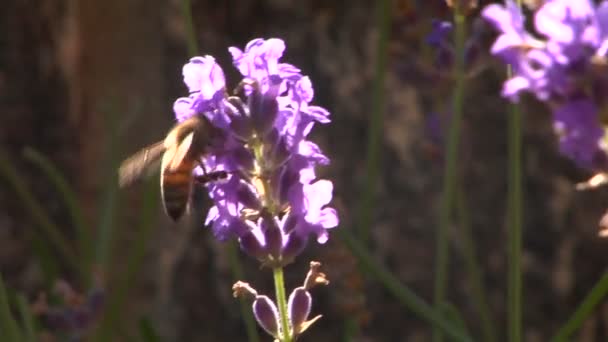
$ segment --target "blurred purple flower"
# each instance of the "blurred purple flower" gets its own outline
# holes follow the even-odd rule
[[[57,281],[54,290],[61,298],[62,304],[48,304],[46,294],[41,294],[37,300],[32,306],[33,311],[40,317],[41,323],[44,327],[58,336],[65,336],[71,341],[83,341],[99,321],[106,301],[106,292],[98,283],[86,293],[77,293],[66,281]]]
[[[315,165],[327,165],[329,161],[318,146],[306,139],[315,123],[329,123],[329,113],[326,109],[311,105],[314,93],[311,81],[295,66],[279,62],[285,49],[285,43],[279,38],[255,39],[248,43],[244,50],[234,47],[229,48],[235,66],[244,77],[232,96],[226,92],[224,72],[212,56],[194,57],[183,68],[184,81],[190,90],[190,97],[176,99],[174,109],[177,120],[181,121],[193,115],[206,115],[214,125],[226,131],[226,139],[221,146],[204,159],[205,170],[223,170],[229,173],[228,180],[209,184],[208,191],[215,204],[208,212],[206,224],[211,224],[215,236],[222,240],[234,237],[239,239],[242,249],[267,264],[282,265],[291,261],[305,247],[309,234],[315,234],[319,243],[327,241],[327,230],[339,225],[336,209],[326,207],[332,199],[333,184],[329,181],[316,179]]]
[[[435,56],[434,65],[438,70],[445,71],[450,71],[454,65],[455,57],[455,48],[453,40],[454,28],[452,22],[433,19],[431,23],[432,27],[430,32],[426,37],[426,43],[434,48]],[[464,57],[465,67],[467,71],[473,74],[484,67],[482,51],[483,42],[488,31],[485,23],[481,20],[475,19],[465,42],[464,49]]]
[[[604,1],[597,6],[590,0],[573,1],[567,0],[554,0],[544,2],[534,13],[534,28],[541,36],[537,38],[525,29],[523,14],[513,0],[506,0],[504,6],[496,4],[488,5],[481,14],[500,32],[490,51],[512,67],[513,76],[504,83],[502,94],[513,101],[518,101],[520,94],[526,92],[534,94],[538,99],[549,103],[554,111],[555,128],[560,138],[560,151],[577,162],[581,166],[593,168],[604,167],[595,164],[600,149],[600,142],[604,134],[598,115],[606,104],[606,89],[608,89],[608,79],[606,71],[606,51],[608,47],[608,2]]]
[[[559,137],[560,147],[560,151],[567,156],[578,161],[584,165],[590,165],[599,149],[598,141],[602,138],[604,131],[597,123],[597,108],[590,100],[576,100],[569,102],[553,111],[554,119],[554,126]]]
[[[432,24],[432,28],[431,32],[426,38],[427,43],[434,47],[442,47],[449,43],[449,36],[453,30],[453,26],[451,22],[433,19],[431,23]]]

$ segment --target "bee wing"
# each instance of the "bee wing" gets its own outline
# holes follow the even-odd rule
[[[192,144],[194,133],[190,132],[176,147],[175,145],[168,148],[163,156],[162,161],[162,169],[172,171],[176,170],[180,165],[189,151]]]
[[[150,175],[158,169],[160,158],[165,149],[163,142],[161,141],[144,148],[122,162],[118,172],[119,174],[119,186],[122,187],[130,184],[143,175]]]

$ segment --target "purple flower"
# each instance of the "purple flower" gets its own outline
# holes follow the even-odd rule
[[[456,49],[454,45],[453,36],[454,27],[451,22],[433,19],[431,23],[432,27],[431,31],[426,37],[426,42],[435,49],[435,56],[434,65],[437,70],[447,72],[454,66]],[[484,57],[480,52],[487,30],[482,20],[476,19],[471,26],[469,34],[464,44],[464,55],[465,69],[473,74],[484,65],[482,58]]]
[[[426,38],[427,43],[434,47],[443,47],[449,44],[449,36],[453,30],[453,26],[450,22],[433,19],[432,22],[432,29],[430,34]]]
[[[539,44],[535,38],[525,30],[524,23],[525,18],[521,10],[513,0],[506,0],[504,6],[493,4],[487,6],[482,13],[483,17],[496,27],[500,34],[494,43],[491,49],[492,53],[502,57],[510,64],[515,64],[515,59],[526,49]]]
[[[228,179],[206,185],[214,205],[208,212],[206,224],[210,224],[216,237],[222,240],[235,237],[240,241],[242,249],[267,264],[282,265],[291,261],[304,248],[310,234],[315,234],[320,244],[328,240],[327,230],[339,225],[336,209],[326,207],[332,199],[333,185],[329,180],[318,180],[315,174],[316,165],[328,165],[329,159],[318,146],[307,138],[315,123],[329,123],[329,113],[326,109],[310,104],[314,96],[313,84],[297,67],[279,61],[285,49],[285,44],[281,39],[255,39],[248,43],[244,50],[234,47],[229,48],[234,64],[243,77],[233,95],[227,94],[224,73],[212,56],[194,57],[183,68],[184,80],[190,91],[190,96],[176,100],[174,107],[176,118],[181,121],[193,115],[205,115],[213,124],[226,132],[221,148],[215,148],[204,158],[203,163],[207,171],[223,170],[229,173]]]
[[[432,22],[432,30],[426,38],[426,42],[436,50],[435,63],[436,66],[442,68],[448,68],[452,66],[454,58],[454,49],[451,40],[451,35],[453,30],[453,26],[450,22],[433,19]]]
[[[591,101],[584,99],[569,102],[553,111],[554,121],[554,126],[559,138],[560,150],[563,154],[578,162],[583,166],[591,166],[593,159],[599,148],[599,142],[604,133],[597,117],[597,108]]]
[[[520,94],[526,92],[534,94],[539,100],[547,102],[554,111],[554,125],[559,137],[561,152],[576,161],[579,165],[594,168],[603,167],[596,163],[599,154],[605,154],[600,145],[604,132],[599,121],[598,114],[606,104],[606,90],[608,86],[606,55],[608,48],[608,2],[604,1],[597,6],[590,0],[571,1],[567,0],[557,0],[547,1],[539,7],[534,15],[534,27],[540,36],[536,37],[525,30],[523,14],[512,0],[507,0],[504,6],[495,4],[487,6],[483,11],[483,16],[499,31],[499,35],[492,48],[491,52],[501,58],[513,68],[513,76],[504,83],[502,95],[514,101],[518,101]]]

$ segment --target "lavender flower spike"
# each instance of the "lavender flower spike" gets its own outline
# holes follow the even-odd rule
[[[316,123],[330,123],[328,110],[311,104],[314,94],[311,80],[296,67],[280,61],[286,47],[281,39],[255,39],[248,43],[244,50],[234,47],[229,48],[235,66],[243,77],[233,94],[227,93],[224,73],[212,56],[194,57],[183,68],[184,81],[190,90],[190,96],[176,100],[173,108],[179,122],[193,115],[204,115],[216,126],[225,132],[225,139],[203,159],[205,170],[223,170],[230,174],[226,180],[206,185],[214,204],[207,214],[206,224],[211,225],[217,239],[237,238],[243,250],[268,265],[275,267],[291,262],[305,247],[310,234],[315,234],[319,243],[327,242],[328,230],[339,224],[336,210],[328,206],[332,198],[333,186],[330,180],[318,180],[314,171],[317,165],[328,165],[329,159],[316,144],[306,138]]]
[[[605,141],[606,130],[601,125],[599,115],[604,112],[608,104],[605,92],[608,87],[608,65],[606,55],[608,48],[608,1],[603,1],[596,6],[591,0],[572,1],[566,0],[545,1],[534,13],[534,30],[539,33],[538,38],[525,29],[524,16],[512,0],[507,0],[504,6],[496,4],[488,5],[483,11],[483,17],[496,27],[499,35],[492,48],[492,52],[513,67],[514,75],[503,84],[503,96],[516,102],[523,92],[532,93],[539,100],[547,103],[553,111],[554,125],[560,144],[560,151],[583,167],[605,172],[608,168],[608,158]]]

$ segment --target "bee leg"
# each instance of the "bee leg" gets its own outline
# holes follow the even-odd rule
[[[195,176],[194,179],[198,184],[202,185],[206,185],[212,182],[213,182],[225,179],[228,177],[228,172],[221,170],[217,171],[215,171],[199,176]]]
[[[245,105],[241,99],[240,98],[235,96],[232,96],[228,98],[228,103],[226,103],[227,107],[236,115],[237,114],[241,116],[246,116],[246,112]]]

